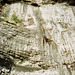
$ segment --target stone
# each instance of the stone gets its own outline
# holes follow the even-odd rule
[[[7,73],[11,75],[49,75],[74,75],[75,73],[75,49],[75,44],[74,46],[75,40],[75,25],[74,27],[75,21],[75,17],[74,10],[75,6],[66,6],[65,4],[61,3],[56,3],[55,5],[51,4],[43,4],[39,7],[37,6],[33,6],[30,4],[23,3],[20,2],[9,4],[2,10],[3,14],[2,12],[3,15],[7,14],[4,17],[5,20],[7,18],[7,22],[6,20],[0,22],[0,65],[1,69],[0,74],[2,74],[2,73],[6,75]],[[12,22],[12,15],[15,14],[19,20],[23,20],[23,21],[18,23],[18,22],[14,24],[14,22]],[[6,11],[9,10],[9,12]],[[39,3],[39,0],[38,1]]]

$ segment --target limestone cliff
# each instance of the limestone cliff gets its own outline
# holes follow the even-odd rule
[[[12,4],[5,4],[2,8],[1,14],[0,17],[0,75],[75,75],[75,33],[75,6],[71,6],[66,3],[54,3],[56,2],[45,3],[50,0],[34,0],[33,2],[31,1],[23,2],[25,1],[10,3]],[[11,0],[7,0],[9,1]]]

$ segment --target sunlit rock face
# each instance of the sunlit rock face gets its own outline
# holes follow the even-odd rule
[[[1,18],[4,19],[4,20],[0,22],[0,62],[0,74],[2,75],[3,73],[6,75],[6,74],[15,75],[75,75],[75,43],[74,45],[75,41],[75,14],[74,10],[75,8],[74,6],[70,6],[66,4],[62,4],[56,3],[55,5],[49,4],[41,4],[40,7],[25,3],[20,3],[20,2],[18,3],[6,4],[3,10],[1,16],[2,14]]]

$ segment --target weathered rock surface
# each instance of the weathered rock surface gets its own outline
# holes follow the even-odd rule
[[[3,75],[24,75],[75,75],[75,33],[75,10],[74,12],[75,7],[74,6],[70,6],[66,4],[60,4],[58,3],[54,5],[50,4],[39,5],[41,6],[39,7],[33,6],[30,4],[22,3],[18,2],[20,3],[15,3],[8,5],[7,3],[4,8],[1,15],[3,15],[0,17],[4,19],[4,20],[0,22],[0,67],[0,74]],[[14,13],[14,17],[13,15]],[[17,22],[16,20],[17,18]]]

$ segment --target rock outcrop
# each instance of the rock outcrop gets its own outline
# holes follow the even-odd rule
[[[71,6],[66,3],[46,4],[35,3],[16,2],[18,3],[6,4],[3,7],[2,12],[0,18],[0,75],[38,75],[75,75],[75,33],[75,10],[74,12],[75,6]],[[37,2],[42,2],[42,0],[37,0]]]

